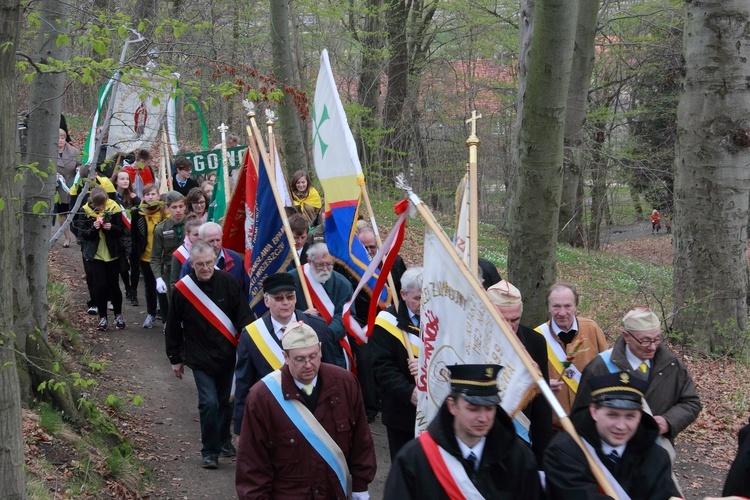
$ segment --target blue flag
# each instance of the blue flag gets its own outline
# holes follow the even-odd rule
[[[267,311],[263,298],[263,282],[265,278],[278,272],[285,272],[292,258],[289,242],[284,232],[282,219],[277,207],[268,175],[261,155],[259,159],[257,193],[255,199],[255,227],[252,238],[251,268],[249,274],[249,284],[250,306],[258,318]]]

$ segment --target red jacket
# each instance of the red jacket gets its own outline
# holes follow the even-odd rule
[[[261,380],[252,387],[247,398],[239,440],[236,469],[236,488],[240,500],[279,498],[347,499],[333,471],[312,447],[282,410],[266,385]],[[317,383],[321,385],[317,404],[313,414],[340,448],[346,458],[352,479],[353,491],[365,491],[376,474],[376,456],[358,381],[351,373],[337,366],[321,363]],[[285,399],[296,399],[305,403],[300,391],[295,385],[288,366],[283,365],[281,386]]]
[[[146,166],[140,169],[138,168],[137,164],[133,164],[122,168],[122,170],[127,172],[130,178],[131,184],[134,184],[135,182],[136,171],[139,171],[144,186],[151,183],[155,183],[155,180],[153,172],[150,167]]]

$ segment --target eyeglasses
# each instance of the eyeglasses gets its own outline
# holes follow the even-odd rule
[[[215,263],[213,260],[212,261],[204,262],[197,262],[191,263],[192,267],[196,269],[213,268]]]
[[[278,303],[282,303],[285,300],[292,302],[296,300],[296,292],[285,293],[287,294],[277,295],[267,295],[269,298]]]
[[[327,269],[331,270],[334,266],[333,262],[324,262],[320,263],[312,262],[313,267],[317,270],[322,270]]]
[[[205,200],[201,200],[201,201],[192,202],[193,207],[194,206],[199,205],[204,205],[206,204]]]
[[[291,359],[296,363],[300,365],[304,365],[308,363],[308,362],[313,363],[320,357],[320,353],[314,353],[307,357],[299,356],[292,358]]]
[[[649,339],[641,340],[634,336],[631,332],[627,332],[633,340],[634,339],[640,346],[647,347],[653,345],[658,345],[663,342],[664,338],[660,336],[653,339]]]

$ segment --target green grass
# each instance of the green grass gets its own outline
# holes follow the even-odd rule
[[[63,425],[63,419],[59,412],[48,403],[44,403],[38,407],[39,417],[39,426],[48,433],[54,436],[59,431],[60,431]]]

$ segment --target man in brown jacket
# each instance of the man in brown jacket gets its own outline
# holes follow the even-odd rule
[[[581,370],[600,352],[606,350],[608,346],[602,330],[593,320],[577,316],[578,295],[573,285],[558,283],[550,287],[547,297],[547,304],[551,319],[536,328],[546,339],[548,352],[550,385],[562,407],[569,415],[580,383]],[[571,365],[565,368],[564,364],[569,357],[573,357]],[[553,420],[556,428],[560,428],[557,417],[553,415]]]
[[[638,306],[630,309],[623,318],[624,331],[614,344],[613,348],[600,354],[586,366],[582,373],[580,389],[577,394],[572,411],[590,405],[591,397],[587,382],[590,378],[613,372],[622,371],[648,381],[649,385],[645,398],[651,411],[644,409],[653,416],[659,427],[659,433],[671,441],[683,430],[696,419],[702,408],[695,386],[684,364],[664,345],[659,318],[647,306]]]
[[[321,346],[316,332],[303,322],[287,327],[282,340],[284,366],[266,376],[252,387],[247,397],[237,455],[236,488],[239,499],[306,498],[368,500],[369,496],[367,489],[376,472],[376,456],[359,385],[355,376],[337,365],[321,364]]]

